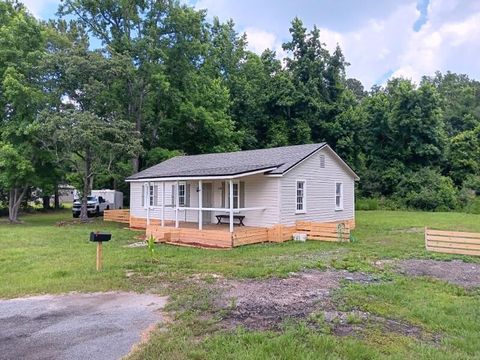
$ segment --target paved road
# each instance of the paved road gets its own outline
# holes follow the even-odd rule
[[[20,359],[24,360],[51,359],[118,359],[129,353],[133,345],[141,341],[142,332],[161,320],[161,310],[166,302],[166,297],[117,292],[108,293],[52,295],[6,300],[0,300],[0,359]]]

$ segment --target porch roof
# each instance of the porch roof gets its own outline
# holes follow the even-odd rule
[[[282,174],[298,163],[326,145],[326,143],[319,143],[317,144],[312,144],[289,146],[266,149],[241,151],[225,153],[217,153],[200,155],[182,156],[175,157],[142,171],[127,178],[126,181],[134,181],[143,179],[172,178],[185,178],[232,177],[242,175],[248,175],[254,173]]]

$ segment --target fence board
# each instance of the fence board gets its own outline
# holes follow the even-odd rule
[[[480,233],[466,232],[450,231],[436,230],[428,229],[428,235],[452,236],[454,237],[475,238],[480,239]]]
[[[427,250],[430,251],[454,254],[470,255],[479,256],[480,254],[480,233],[451,231],[435,230],[425,228],[425,245]]]
[[[117,210],[105,210],[103,216],[103,220],[106,221],[125,223],[129,223],[130,221],[130,213],[129,209],[121,209]]]
[[[330,241],[334,242],[337,241],[342,242],[349,241],[350,235],[350,229],[347,224],[343,223],[318,223],[306,221],[298,221],[296,225],[296,232],[303,232],[307,234],[307,239],[311,240]]]

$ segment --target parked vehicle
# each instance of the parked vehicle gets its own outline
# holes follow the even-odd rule
[[[91,195],[93,196],[97,196],[98,198],[102,197],[109,205],[108,209],[112,210],[115,209],[122,209],[123,207],[123,193],[119,191],[106,189],[101,189],[103,190],[92,190]]]
[[[121,209],[123,205],[123,193],[113,190],[92,190],[91,195],[87,197],[87,212],[88,216],[98,216],[102,215],[105,210]],[[72,210],[72,214],[74,218],[79,218],[81,211],[81,199],[76,199],[73,204]]]

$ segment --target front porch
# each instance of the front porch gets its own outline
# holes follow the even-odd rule
[[[232,234],[238,224],[253,227],[264,227],[271,226],[278,222],[279,213],[278,202],[278,179],[267,178],[260,174],[238,176],[234,178],[190,179],[181,178],[171,179],[152,179],[132,188],[141,190],[141,207],[133,205],[131,227],[145,228],[149,225],[158,225],[181,228],[180,224],[189,224],[184,226],[193,227],[193,223],[198,230],[211,229],[211,225],[220,221],[227,224],[227,230]],[[139,199],[134,194],[133,199]]]

